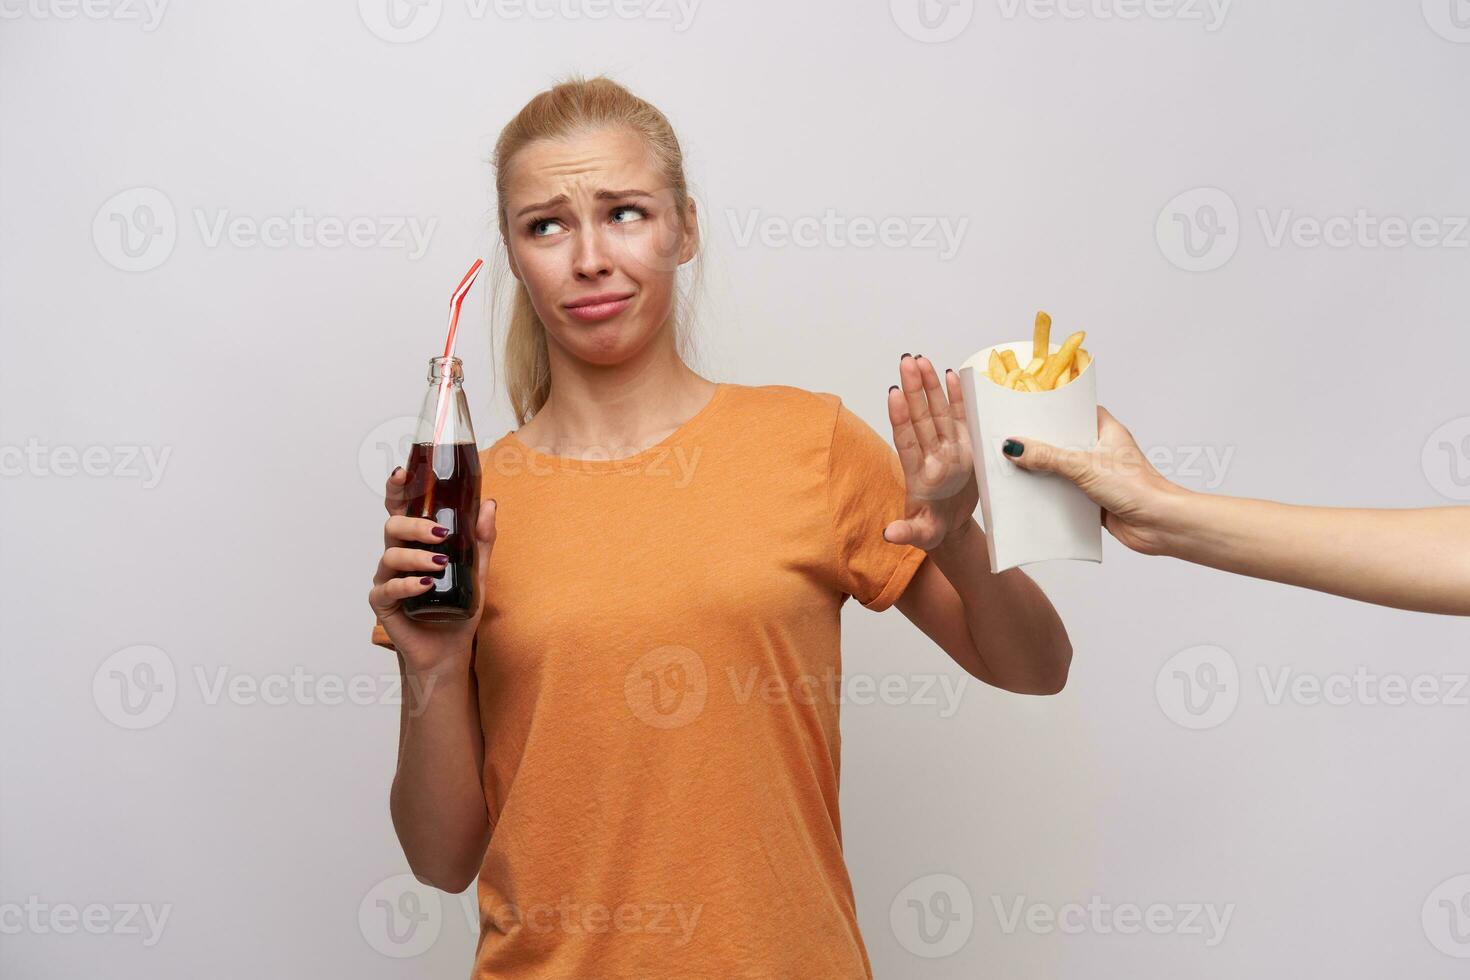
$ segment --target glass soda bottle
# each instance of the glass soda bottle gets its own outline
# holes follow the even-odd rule
[[[437,544],[410,543],[414,547],[446,555],[450,560],[440,571],[428,573],[436,580],[428,591],[402,600],[401,609],[414,621],[445,622],[468,619],[476,608],[479,585],[476,574],[477,545],[474,532],[480,503],[481,474],[477,448],[463,386],[462,365],[459,357],[435,357],[430,360],[429,385],[406,466],[407,516],[432,519],[451,533]],[[444,419],[436,440],[435,431],[440,400],[440,390],[447,371],[448,387]]]

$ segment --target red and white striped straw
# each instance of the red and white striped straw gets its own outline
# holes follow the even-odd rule
[[[441,373],[441,379],[432,444],[439,445],[448,409],[451,371],[449,359],[453,357],[457,328],[457,324],[464,299],[476,280],[483,265],[483,260],[477,258],[454,291],[450,302],[448,330],[444,354],[445,364]]]

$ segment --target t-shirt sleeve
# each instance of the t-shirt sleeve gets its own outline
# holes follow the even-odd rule
[[[898,454],[888,441],[838,400],[828,456],[828,507],[835,539],[836,576],[842,590],[873,611],[881,611],[892,605],[904,591],[926,554],[921,548],[887,542],[882,535],[886,525],[903,517],[907,487]]]

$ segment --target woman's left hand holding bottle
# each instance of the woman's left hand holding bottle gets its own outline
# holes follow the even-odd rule
[[[430,545],[443,543],[445,536],[434,532],[447,530],[433,520],[407,516],[407,472],[400,466],[387,479],[384,503],[389,515],[384,528],[384,551],[377,568],[368,602],[404,660],[404,666],[415,675],[435,675],[446,667],[467,664],[485,602],[484,584],[495,537],[496,504],[493,500],[482,501],[474,527],[455,533],[475,533],[478,545],[476,550],[477,602],[469,619],[432,623],[417,621],[403,613],[401,601],[432,589],[431,575],[442,570],[434,552],[413,546],[415,542]]]

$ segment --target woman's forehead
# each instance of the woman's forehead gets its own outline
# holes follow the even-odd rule
[[[513,159],[507,186],[508,193],[515,198],[535,198],[543,192],[560,193],[572,189],[643,188],[650,191],[657,174],[653,158],[646,143],[636,134],[624,129],[602,129],[555,139],[539,140],[526,145]]]

